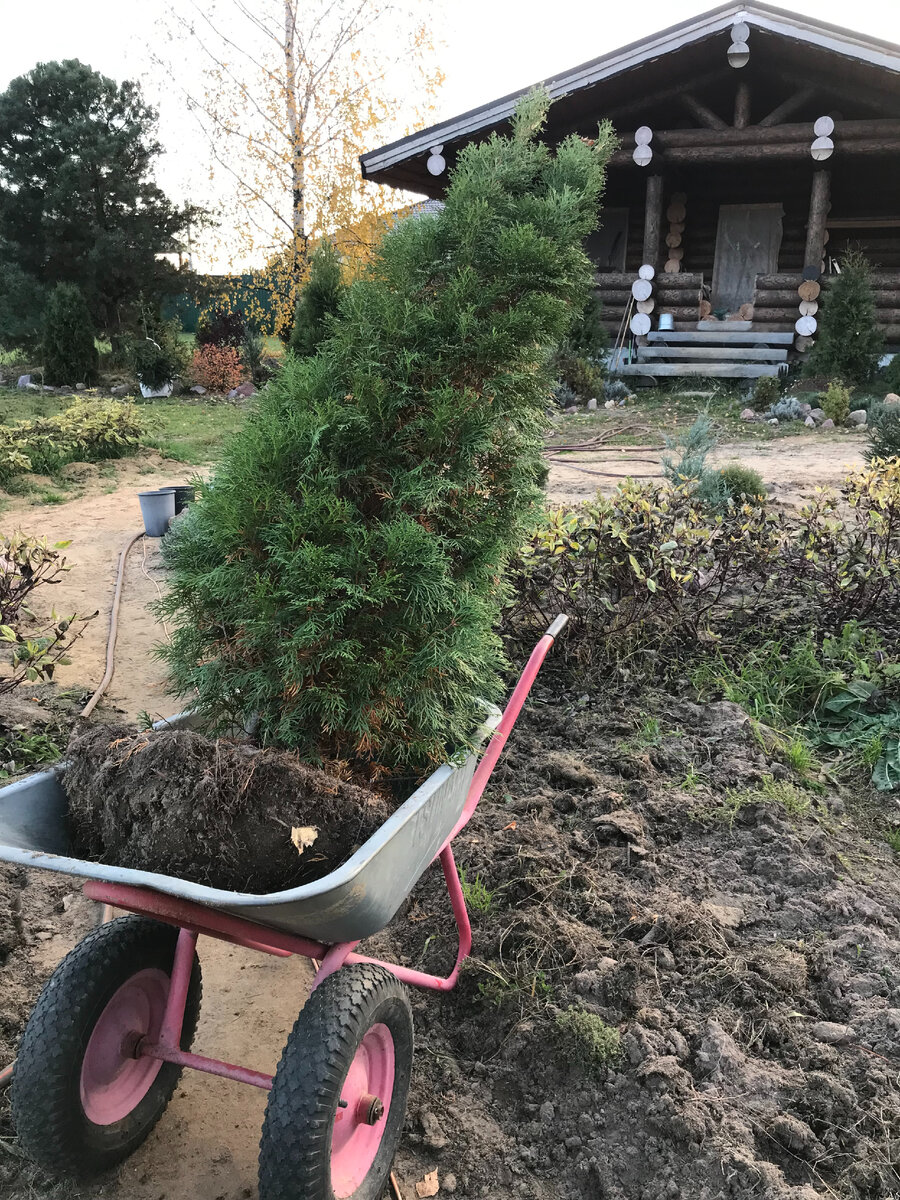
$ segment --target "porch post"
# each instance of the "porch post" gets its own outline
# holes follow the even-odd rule
[[[642,262],[658,268],[661,234],[664,177],[658,174],[648,176],[646,184],[645,217]]]
[[[804,267],[815,267],[818,272],[824,255],[826,224],[828,211],[830,206],[830,174],[828,170],[821,169],[814,172],[812,182],[805,254],[804,259]]]

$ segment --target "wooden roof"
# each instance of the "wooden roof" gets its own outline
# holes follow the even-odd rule
[[[654,102],[671,111],[670,99],[690,82],[690,88],[732,86],[736,77],[747,73],[729,68],[726,57],[732,25],[744,21],[750,28],[750,68],[757,74],[763,69],[774,96],[779,78],[790,91],[803,81],[814,83],[823,95],[838,99],[845,116],[864,117],[877,116],[900,117],[900,45],[759,3],[728,3],[541,82],[553,100],[548,131],[551,139],[574,130],[587,132],[600,116],[609,116],[619,129],[632,129],[635,123],[652,123]],[[440,145],[450,166],[462,146],[497,129],[503,131],[527,87],[360,156],[363,177],[435,196],[443,194],[447,176],[431,177],[425,165],[431,146]]]

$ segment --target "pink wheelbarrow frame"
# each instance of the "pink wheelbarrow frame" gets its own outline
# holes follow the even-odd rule
[[[366,963],[384,967],[403,984],[443,992],[456,986],[461,966],[472,950],[472,932],[451,842],[471,819],[549,649],[568,620],[564,616],[557,618],[535,647],[503,713],[502,718],[475,771],[461,815],[437,855],[441,863],[458,932],[458,953],[450,975],[441,977],[355,953],[356,940],[328,945],[278,930],[183,899],[145,888],[90,880],[84,886],[84,893],[94,901],[173,925],[179,929],[165,1009],[157,1038],[144,1037],[134,1049],[135,1056],[171,1063],[268,1090],[275,1077],[259,1071],[182,1050],[180,1046],[197,939],[203,935],[279,957],[302,956],[318,964],[314,988],[347,964]]]

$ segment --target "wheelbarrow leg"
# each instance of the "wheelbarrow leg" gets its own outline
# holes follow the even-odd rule
[[[197,932],[182,928],[179,932],[172,968],[170,985],[164,1017],[158,1041],[160,1048],[166,1049],[179,1050],[185,1011],[198,936]]]

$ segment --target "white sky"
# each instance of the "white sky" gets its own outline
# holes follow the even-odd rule
[[[438,99],[438,118],[444,119],[714,7],[712,0],[430,0],[436,34],[443,42],[437,54],[448,79]],[[147,97],[161,109],[160,137],[167,151],[158,171],[159,183],[177,200],[202,192],[206,173],[202,145],[194,136],[177,94],[148,64],[144,48],[159,39],[156,23],[167,3],[163,0],[0,0],[0,88],[41,61],[74,57],[117,79],[141,78]],[[795,0],[784,7],[900,43],[900,0]],[[398,113],[398,131],[384,140],[391,140],[405,127],[404,113]]]

